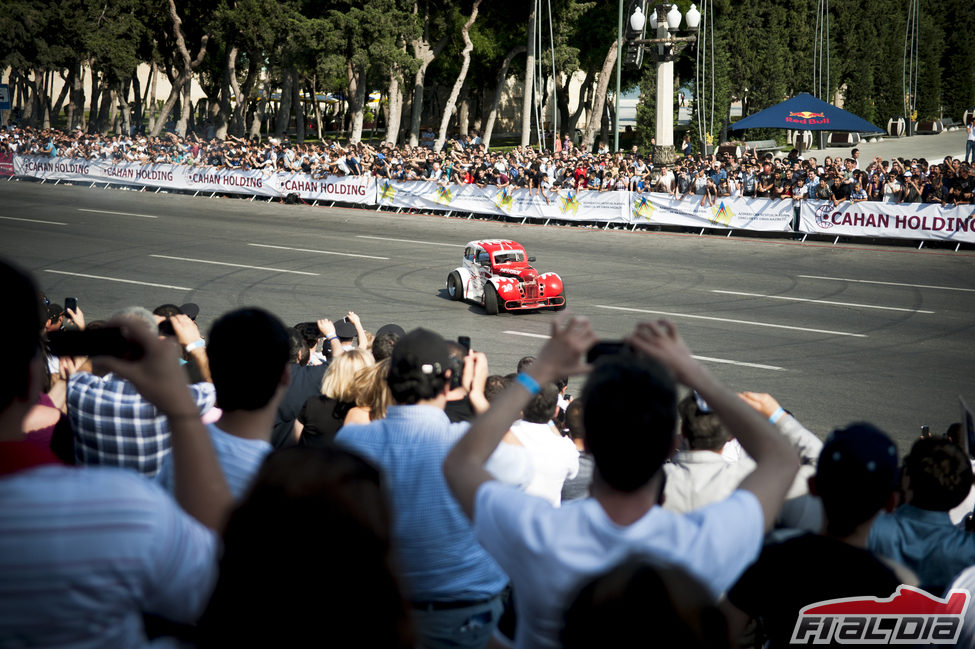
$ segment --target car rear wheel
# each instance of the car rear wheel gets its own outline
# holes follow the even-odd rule
[[[487,282],[484,292],[484,306],[487,314],[492,315],[498,314],[499,310],[499,298],[496,290],[493,284]]]
[[[463,296],[462,281],[458,272],[453,270],[448,277],[447,282],[447,289],[449,297],[454,301],[461,300]]]

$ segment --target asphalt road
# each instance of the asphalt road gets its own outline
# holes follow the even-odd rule
[[[407,328],[424,325],[447,336],[470,335],[475,348],[487,353],[494,373],[512,372],[518,359],[540,347],[554,313],[484,315],[481,307],[448,301],[443,285],[448,272],[459,264],[464,243],[477,238],[512,238],[523,243],[541,271],[553,270],[563,275],[571,311],[591,318],[599,334],[609,340],[624,336],[639,320],[664,317],[674,320],[694,353],[735,390],[769,391],[819,435],[854,420],[870,420],[891,433],[904,454],[924,423],[937,433],[959,418],[958,395],[975,405],[975,253],[859,244],[836,245],[746,237],[705,236],[520,225],[422,215],[397,215],[357,209],[332,209],[23,182],[0,182],[0,255],[33,270],[42,289],[56,302],[75,295],[89,319],[105,318],[120,307],[193,301],[203,307],[199,321],[206,326],[227,309],[256,304],[277,313],[288,324],[357,311],[368,330],[393,321]]]

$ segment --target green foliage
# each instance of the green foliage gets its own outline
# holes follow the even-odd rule
[[[428,44],[447,37],[447,45],[428,71],[427,87],[450,84],[456,76],[461,48],[460,27],[474,0],[175,0],[188,49],[195,54],[205,33],[209,38],[206,55],[195,75],[212,98],[219,89],[230,48],[238,48],[238,82],[242,81],[251,62],[270,76],[275,87],[284,71],[297,70],[301,80],[315,75],[319,92],[347,92],[350,66],[365,77],[369,90],[385,87],[391,69],[401,70],[407,91],[418,64],[411,44],[424,30]],[[138,63],[154,60],[173,75],[184,65],[175,44],[168,0],[114,0],[97,4],[83,0],[6,0],[0,13],[0,64],[25,74],[48,70],[64,71],[79,62],[88,63],[112,83],[126,80]],[[715,137],[726,119],[730,98],[749,95],[749,112],[761,110],[799,92],[811,90],[816,3],[811,0],[715,0]],[[831,1],[829,99],[839,90],[846,108],[880,126],[903,113],[904,96],[902,74],[907,5],[901,0],[876,0],[868,5],[850,0]],[[922,5],[917,103],[920,118],[944,114],[957,118],[975,103],[975,18],[971,0],[945,0],[937,8]],[[618,0],[550,0],[557,74],[598,70],[617,33]],[[473,95],[491,96],[502,59],[512,47],[526,43],[530,5],[522,0],[493,0],[483,3],[470,35],[475,47],[466,84]],[[652,56],[647,56],[643,71],[623,73],[623,88],[639,85],[643,94],[636,119],[645,145],[654,134],[654,76]],[[683,86],[694,78],[695,62],[693,45],[675,61],[675,77]],[[542,4],[544,69],[550,74],[549,1]],[[685,14],[693,0],[676,0]],[[510,74],[521,74],[514,63]]]
[[[972,36],[975,32],[975,11],[970,0],[946,0],[942,9],[944,14],[944,24],[949,25],[951,29],[946,29],[942,62],[942,86],[944,114],[960,121],[965,111],[975,107],[975,49],[972,45]]]

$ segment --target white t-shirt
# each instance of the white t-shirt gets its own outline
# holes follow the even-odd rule
[[[663,186],[668,193],[672,191],[674,187],[676,179],[672,171],[668,170],[667,172],[660,175],[658,180],[658,184]]]
[[[642,553],[682,567],[698,578],[716,598],[729,588],[760,553],[764,530],[764,518],[760,503],[752,492],[738,490],[725,500],[684,515],[655,506],[630,526],[616,525],[594,498],[571,501],[559,509],[539,498],[492,480],[480,486],[476,494],[474,525],[477,538],[511,578],[515,590],[518,621],[516,648],[560,648],[559,633],[563,625],[563,612],[582,583],[620,563],[631,554]]]
[[[573,478],[579,473],[579,453],[573,442],[559,434],[551,423],[538,424],[519,420],[512,425],[510,430],[525,448],[532,462],[534,473],[533,479],[526,488],[526,493],[539,496],[556,506],[560,506],[562,486],[565,480]]]

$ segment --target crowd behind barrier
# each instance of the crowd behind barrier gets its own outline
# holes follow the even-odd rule
[[[596,153],[581,152],[566,138],[553,153],[520,146],[507,153],[485,152],[476,133],[452,141],[444,152],[437,154],[427,147],[356,144],[291,144],[287,139],[203,141],[194,135],[181,139],[173,135],[160,138],[105,136],[11,128],[0,134],[0,173],[43,180],[118,184],[202,193],[228,193],[270,198],[293,195],[305,201],[331,201],[354,205],[478,214],[527,219],[635,225],[639,224],[975,243],[975,175],[969,163],[947,157],[940,164],[921,159],[874,160],[864,166],[856,149],[851,159],[802,157],[794,149],[784,159],[755,153],[686,156],[672,166],[655,166],[636,151],[611,153],[602,144]]]
[[[843,643],[886,633],[893,644],[937,642],[969,647],[975,637],[975,536],[972,519],[975,476],[963,424],[917,439],[904,460],[887,434],[864,421],[814,435],[768,392],[733,392],[697,361],[670,322],[641,322],[627,337],[629,347],[584,363],[598,336],[587,318],[556,317],[548,341],[513,367],[496,367],[485,354],[445,340],[434,331],[386,324],[371,332],[354,311],[288,327],[276,316],[255,306],[212,315],[203,304],[132,306],[112,316],[51,303],[23,272],[0,260],[8,308],[0,333],[10,346],[0,385],[0,643],[6,646],[347,646],[484,649],[490,639],[522,649],[644,644],[715,649]],[[56,356],[64,329],[91,332],[102,342],[120,325],[118,357]],[[810,605],[839,599],[868,601],[877,624],[805,615]],[[569,376],[587,373],[581,393],[568,395]],[[196,320],[214,320],[205,338]]]

